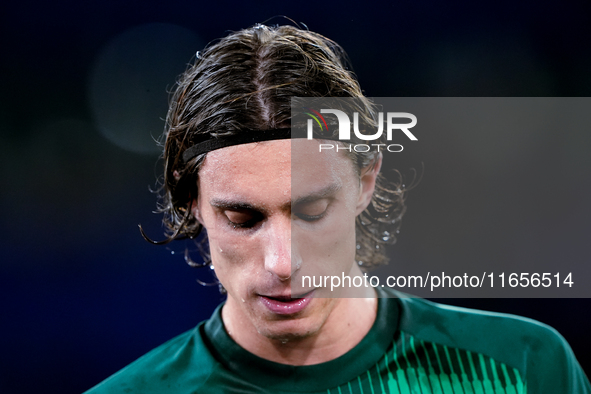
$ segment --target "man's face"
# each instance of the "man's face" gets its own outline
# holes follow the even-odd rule
[[[240,321],[241,329],[252,329],[268,338],[285,339],[310,336],[320,331],[339,299],[318,298],[323,289],[301,288],[301,276],[339,272],[350,273],[354,266],[355,246],[355,217],[365,209],[371,197],[375,175],[368,181],[358,176],[350,159],[341,152],[318,152],[318,142],[303,140],[281,140],[233,146],[210,152],[199,172],[199,197],[192,211],[207,230],[214,269],[218,278],[227,291],[228,299],[224,308],[224,316]]]

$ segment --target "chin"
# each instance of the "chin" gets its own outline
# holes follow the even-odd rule
[[[305,321],[309,319],[291,319],[288,320],[259,323],[256,328],[259,334],[273,340],[277,340],[283,342],[288,341],[301,340],[315,335],[320,329],[321,325],[314,322]]]

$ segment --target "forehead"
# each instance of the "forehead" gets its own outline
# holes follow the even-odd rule
[[[301,195],[332,183],[342,187],[344,183],[353,182],[356,178],[351,161],[341,152],[324,151],[319,153],[319,142],[315,140],[295,139],[297,140],[280,140],[246,144],[233,146],[213,151],[208,154],[199,172],[199,182],[200,192],[215,193],[216,198],[234,198],[238,195],[247,199],[278,199],[281,195],[285,199],[296,199]]]

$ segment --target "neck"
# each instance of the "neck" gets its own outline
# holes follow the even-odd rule
[[[374,290],[370,288],[364,298],[317,299],[312,301],[320,301],[327,302],[325,309],[318,312],[328,314],[318,329],[307,335],[291,337],[286,336],[279,339],[263,335],[240,308],[240,306],[233,297],[229,296],[227,301],[222,310],[222,316],[226,330],[236,343],[248,351],[262,358],[279,363],[291,365],[310,365],[330,361],[346,353],[358,344],[370,330],[375,320],[377,312],[377,300]]]

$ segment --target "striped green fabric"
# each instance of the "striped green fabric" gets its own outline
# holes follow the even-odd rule
[[[523,378],[518,370],[484,355],[417,339],[408,333],[401,332],[399,338],[392,345],[374,367],[352,381],[332,389],[327,389],[327,394],[375,394],[379,393],[400,394],[520,394],[528,392]]]
[[[553,329],[540,323],[520,317],[453,307],[390,292],[395,298],[380,298],[375,323],[360,343],[340,357],[320,364],[300,366],[276,363],[250,353],[236,343],[226,332],[219,307],[208,321],[158,347],[86,393],[89,394],[342,394],[419,394],[514,394],[530,392],[537,394],[591,394],[591,386],[566,341]]]

